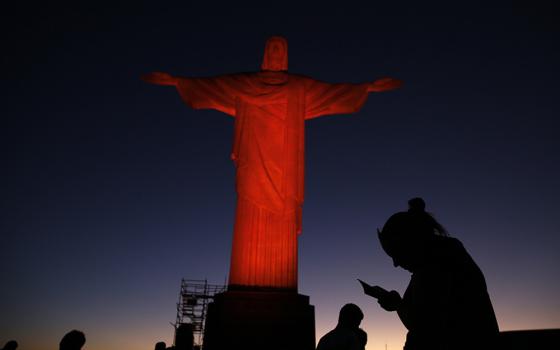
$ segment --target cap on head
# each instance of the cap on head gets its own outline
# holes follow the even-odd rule
[[[268,39],[266,43],[264,56],[263,61],[261,68],[264,71],[288,71],[288,46],[287,41],[285,38],[278,36],[273,36]]]
[[[418,243],[425,240],[427,238],[435,235],[444,236],[448,235],[444,227],[436,221],[432,215],[425,211],[426,204],[422,198],[414,198],[408,201],[409,209],[405,212],[399,212],[391,216],[385,224],[382,231],[378,231],[378,235],[382,246],[388,255],[392,256],[396,249],[409,248],[414,250],[418,247]]]

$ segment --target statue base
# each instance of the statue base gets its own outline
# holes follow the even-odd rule
[[[314,306],[310,305],[308,296],[301,295],[294,291],[254,290],[229,290],[223,293],[215,294],[213,302],[208,305],[204,337],[204,350],[228,350],[232,349],[255,350],[315,350],[315,331]]]

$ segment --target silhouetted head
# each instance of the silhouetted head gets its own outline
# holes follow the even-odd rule
[[[3,350],[13,350],[17,349],[18,345],[17,341],[13,340],[10,340],[4,345]]]
[[[85,343],[86,339],[84,333],[80,331],[76,330],[72,330],[63,337],[60,342],[59,349],[62,350],[80,350]]]
[[[339,326],[347,328],[358,328],[364,316],[360,308],[356,305],[352,303],[349,303],[344,305],[341,309],[339,314],[338,325]]]
[[[266,43],[264,56],[263,61],[261,68],[264,71],[288,71],[288,48],[287,41],[285,38],[278,36],[273,36],[268,39]]]
[[[155,343],[155,349],[153,350],[165,350],[166,348],[166,343],[162,341]]]
[[[422,262],[427,244],[429,244],[431,238],[437,235],[442,236],[447,236],[447,231],[435,220],[433,216],[425,211],[425,201],[421,198],[414,198],[408,201],[409,209],[405,212],[399,212],[391,216],[385,224],[382,231],[378,231],[379,240],[384,250],[392,259],[395,267],[400,266],[409,271],[414,272]]]

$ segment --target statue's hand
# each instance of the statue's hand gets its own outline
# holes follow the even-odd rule
[[[168,73],[158,72],[153,72],[151,73],[145,74],[141,76],[142,80],[149,83],[160,85],[171,85],[175,86],[177,83],[177,79],[169,74]]]
[[[379,303],[381,307],[387,311],[396,311],[399,307],[402,301],[401,297],[398,292],[394,291],[389,292],[378,299],[378,303]]]
[[[377,80],[370,84],[369,89],[368,87],[368,92],[376,92],[387,91],[399,88],[402,84],[402,81],[397,79],[389,78],[383,78]]]

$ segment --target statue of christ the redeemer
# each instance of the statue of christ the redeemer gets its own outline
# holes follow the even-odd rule
[[[165,73],[154,72],[143,76],[144,80],[154,84],[175,86],[185,103],[195,109],[215,109],[235,117],[235,126],[232,157],[236,167],[236,182],[237,200],[229,280],[229,287],[264,287],[297,290],[297,237],[301,230],[302,208],[304,196],[304,130],[305,120],[325,115],[354,113],[358,111],[366,100],[368,93],[395,89],[401,85],[400,81],[389,78],[381,79],[371,83],[352,84],[348,83],[330,84],[299,75],[288,73],[288,52],[287,41],[281,37],[272,37],[267,40],[261,71],[202,78],[175,77]]]

